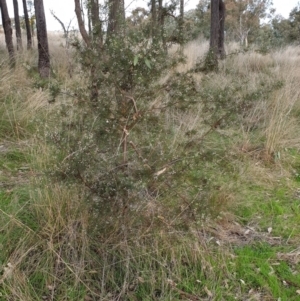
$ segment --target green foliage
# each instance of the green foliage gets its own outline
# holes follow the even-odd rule
[[[188,73],[184,74],[180,73],[176,73],[167,81],[166,86],[168,91],[169,97],[168,106],[177,108],[183,110],[187,110],[192,108],[196,104],[199,99],[199,95],[196,87],[196,83],[194,79],[192,74]]]
[[[54,72],[52,72],[52,76],[49,80],[49,78],[41,78],[39,74],[38,68],[35,66],[29,66],[31,65],[27,63],[23,65],[25,68],[28,75],[32,80],[32,84],[33,88],[38,89],[47,90],[48,88],[49,94],[49,98],[48,102],[50,103],[54,102],[57,97],[61,91],[61,84],[57,78],[57,77]]]
[[[200,0],[196,8],[185,13],[185,31],[186,39],[189,40],[193,40],[200,36],[205,37],[203,38],[209,39],[210,33],[210,0]]]
[[[213,52],[215,51],[209,50],[206,55],[204,63],[204,65],[201,69],[200,67],[200,71],[205,72],[217,72],[218,70],[218,58],[216,53]]]
[[[294,43],[298,44],[300,35],[299,31],[299,27],[300,17],[299,7],[295,7],[291,12],[289,18],[285,19],[280,16],[276,16],[272,19],[271,24],[273,26],[266,25],[262,26],[255,39],[258,44],[265,48],[271,49],[275,47],[280,47],[284,45]]]
[[[143,213],[135,214],[135,218],[130,218],[134,213],[133,208],[138,208],[147,201],[161,203],[156,209],[164,211],[163,220],[173,220],[172,226],[183,230],[189,227],[189,222],[194,223],[206,216],[218,216],[221,209],[225,208],[230,198],[225,190],[199,193],[199,191],[210,191],[223,184],[220,178],[220,183],[209,184],[189,178],[196,168],[204,168],[201,156],[202,151],[193,143],[195,136],[187,134],[177,147],[173,148],[176,131],[172,126],[166,126],[164,114],[168,114],[166,110],[193,111],[199,101],[210,102],[205,93],[198,92],[193,75],[189,73],[174,73],[165,81],[160,81],[167,69],[176,67],[177,62],[182,61],[182,57],[177,53],[173,56],[168,56],[158,44],[130,37],[126,39],[112,38],[103,53],[96,52],[86,48],[80,49],[78,55],[84,69],[91,74],[89,79],[78,84],[75,91],[76,99],[61,106],[60,118],[62,123],[56,125],[55,131],[49,133],[49,140],[57,146],[55,155],[58,159],[54,174],[64,180],[82,184],[87,188],[90,201],[96,197],[96,204],[91,202],[99,216],[118,216],[131,207],[123,224],[137,229],[150,222],[151,216],[147,217]],[[108,233],[114,225],[106,217],[103,222],[97,226],[100,232]],[[214,126],[215,116],[209,113],[207,117],[208,133],[219,126]],[[215,111],[220,112],[225,109],[226,100],[219,100],[213,100],[214,104],[220,101],[219,107]],[[155,219],[154,223],[159,228],[163,226],[161,219]],[[154,108],[153,103],[154,99],[159,99],[159,106]],[[193,200],[188,207],[181,205],[192,198]],[[224,174],[229,173],[227,164],[224,162]],[[212,163],[212,169],[223,162]]]

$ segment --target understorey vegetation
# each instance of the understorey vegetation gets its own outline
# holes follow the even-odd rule
[[[51,68],[50,77],[40,78],[36,50],[18,53],[13,66],[1,47],[0,99],[0,301],[75,300],[127,300],[299,300],[300,296],[300,189],[300,88],[300,52],[296,45],[288,45],[272,50],[250,36],[251,48],[232,42],[226,42],[226,55],[213,72],[206,68],[209,45],[206,39],[200,38],[175,44],[169,42],[174,24],[169,20],[156,40],[146,18],[139,32],[129,27],[126,37],[112,34],[104,43],[97,39],[85,40],[68,34],[68,43],[59,35],[49,34]],[[204,23],[208,11],[203,9]]]

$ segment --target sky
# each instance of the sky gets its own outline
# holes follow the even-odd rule
[[[51,16],[50,10],[53,10],[58,17],[63,23],[67,25],[72,19],[71,27],[77,27],[77,22],[75,17],[74,8],[74,0],[44,0],[44,7],[46,16],[47,28],[50,31],[61,30],[61,27],[57,21]],[[276,13],[282,15],[283,17],[288,18],[290,11],[295,7],[296,7],[299,0],[273,0],[274,7],[276,8]],[[125,0],[126,11],[130,12],[133,8],[140,6],[145,6],[146,8],[148,0]],[[186,0],[186,10],[195,8],[199,0]],[[12,0],[7,0],[7,4],[9,8],[9,12],[11,17],[13,17]],[[23,10],[22,1],[18,1],[19,3],[19,7],[20,15],[23,15]]]

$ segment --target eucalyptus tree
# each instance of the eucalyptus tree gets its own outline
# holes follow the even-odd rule
[[[22,0],[23,6],[24,16],[26,29],[27,37],[27,49],[31,49],[32,47],[32,39],[31,28],[29,18],[27,6],[27,2],[26,0]]]
[[[211,0],[211,18],[210,41],[210,47],[208,55],[206,61],[206,68],[213,70],[216,70],[218,67],[218,58],[222,59],[225,57],[224,38],[225,13],[225,5],[223,0]]]
[[[39,59],[38,60],[38,66],[40,75],[43,79],[49,77],[50,73],[50,59],[48,42],[47,29],[45,16],[43,0],[34,0],[35,13],[36,19],[37,34],[38,46]]]
[[[93,40],[101,47],[103,46],[103,41],[102,22],[99,17],[100,11],[100,9],[99,0],[90,0],[88,3],[90,14],[91,32]]]
[[[13,0],[14,11],[15,25],[16,36],[17,46],[17,50],[22,50],[22,42],[21,29],[20,24],[19,11],[18,0]]]
[[[0,4],[2,20],[5,36],[6,45],[9,53],[9,55],[11,62],[14,62],[14,49],[12,35],[12,29],[11,22],[8,11],[7,6],[6,0],[0,0]]]
[[[179,43],[182,45],[184,42],[184,0],[180,0],[180,7],[179,24]]]
[[[107,39],[110,39],[113,35],[117,35],[121,33],[125,22],[125,15],[124,0],[108,0],[108,16],[107,35]]]
[[[91,40],[89,35],[86,30],[82,12],[82,7],[81,9],[80,1],[78,0],[74,0],[75,4],[75,13],[77,18],[79,30],[83,40],[88,47],[91,45]]]
[[[226,22],[226,31],[228,36],[239,40],[240,44],[246,47],[248,46],[248,42],[255,39],[255,36],[258,32],[264,19],[269,18],[274,14],[273,4],[272,0],[238,0],[240,1],[232,0],[226,0],[227,13]]]
[[[222,59],[224,59],[226,55],[225,50],[224,41],[225,43],[225,10],[226,10],[224,1],[223,0],[219,0],[219,23],[218,42],[218,56]]]

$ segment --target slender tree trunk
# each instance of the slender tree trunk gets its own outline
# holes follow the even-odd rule
[[[85,28],[85,25],[82,17],[82,13],[81,6],[79,0],[74,0],[75,2],[75,12],[77,19],[80,32],[83,39],[87,46],[89,47],[91,43],[90,42],[90,38]]]
[[[88,24],[88,33],[91,39],[93,38],[92,23],[92,19],[91,8],[89,4],[87,8]]]
[[[119,22],[118,26],[119,28],[118,32],[122,34],[125,34],[125,0],[120,0],[120,4],[118,16],[119,17],[118,24]]]
[[[151,32],[152,40],[155,42],[157,39],[157,15],[156,0],[151,0]]]
[[[180,45],[183,45],[184,41],[184,32],[183,34],[184,28],[184,0],[180,0],[180,8],[179,25],[179,41]]]
[[[213,69],[217,69],[218,67],[218,44],[219,38],[218,40],[219,32],[219,0],[211,0],[211,20],[210,37],[210,41],[209,60],[210,68]]]
[[[38,45],[39,59],[38,66],[40,75],[43,79],[49,77],[50,73],[50,60],[48,43],[47,30],[45,15],[44,10],[43,0],[34,0],[35,12],[36,19],[37,35]]]
[[[20,24],[19,13],[18,0],[13,0],[14,12],[15,23],[16,33],[17,46],[17,50],[22,50],[22,42],[21,29]]]
[[[85,28],[85,24],[84,24],[82,11],[81,6],[79,0],[74,0],[75,2],[75,11],[77,19],[80,32],[83,39],[87,46],[88,47],[89,47],[93,46],[91,40],[91,38]],[[91,84],[90,91],[90,95],[91,101],[97,101],[99,92],[98,91],[98,79],[97,74],[96,63],[93,59],[90,65],[90,80]],[[90,15],[89,13],[88,18],[88,19],[92,19],[91,13]]]
[[[222,59],[224,59],[226,55],[224,43],[225,37],[225,19],[226,9],[225,4],[223,0],[219,0],[219,27],[218,46],[218,56]]]
[[[31,29],[29,19],[28,13],[26,0],[23,0],[23,6],[25,22],[26,27],[27,39],[27,49],[31,49],[32,47],[32,42]]]
[[[101,19],[100,21],[99,14],[99,0],[90,0],[91,2],[90,10],[91,10],[92,29],[92,35],[95,42],[101,47],[102,47],[103,43],[102,26]]]
[[[108,26],[107,31],[107,35],[108,41],[111,36],[115,34],[119,34],[121,32],[122,26],[125,20],[124,1],[125,0],[110,0],[108,1],[109,7]]]
[[[5,36],[6,45],[8,50],[10,59],[13,64],[14,62],[14,51],[12,35],[12,30],[11,21],[9,16],[7,7],[6,0],[0,0],[0,4],[2,20]]]
[[[158,21],[157,28],[160,33],[160,38],[162,42],[163,47],[165,52],[167,52],[167,48],[165,34],[164,25],[165,17],[163,9],[163,0],[158,0]]]
[[[239,23],[239,31],[240,41],[240,45],[243,46],[244,42],[244,33],[242,25],[242,17],[240,14]]]

